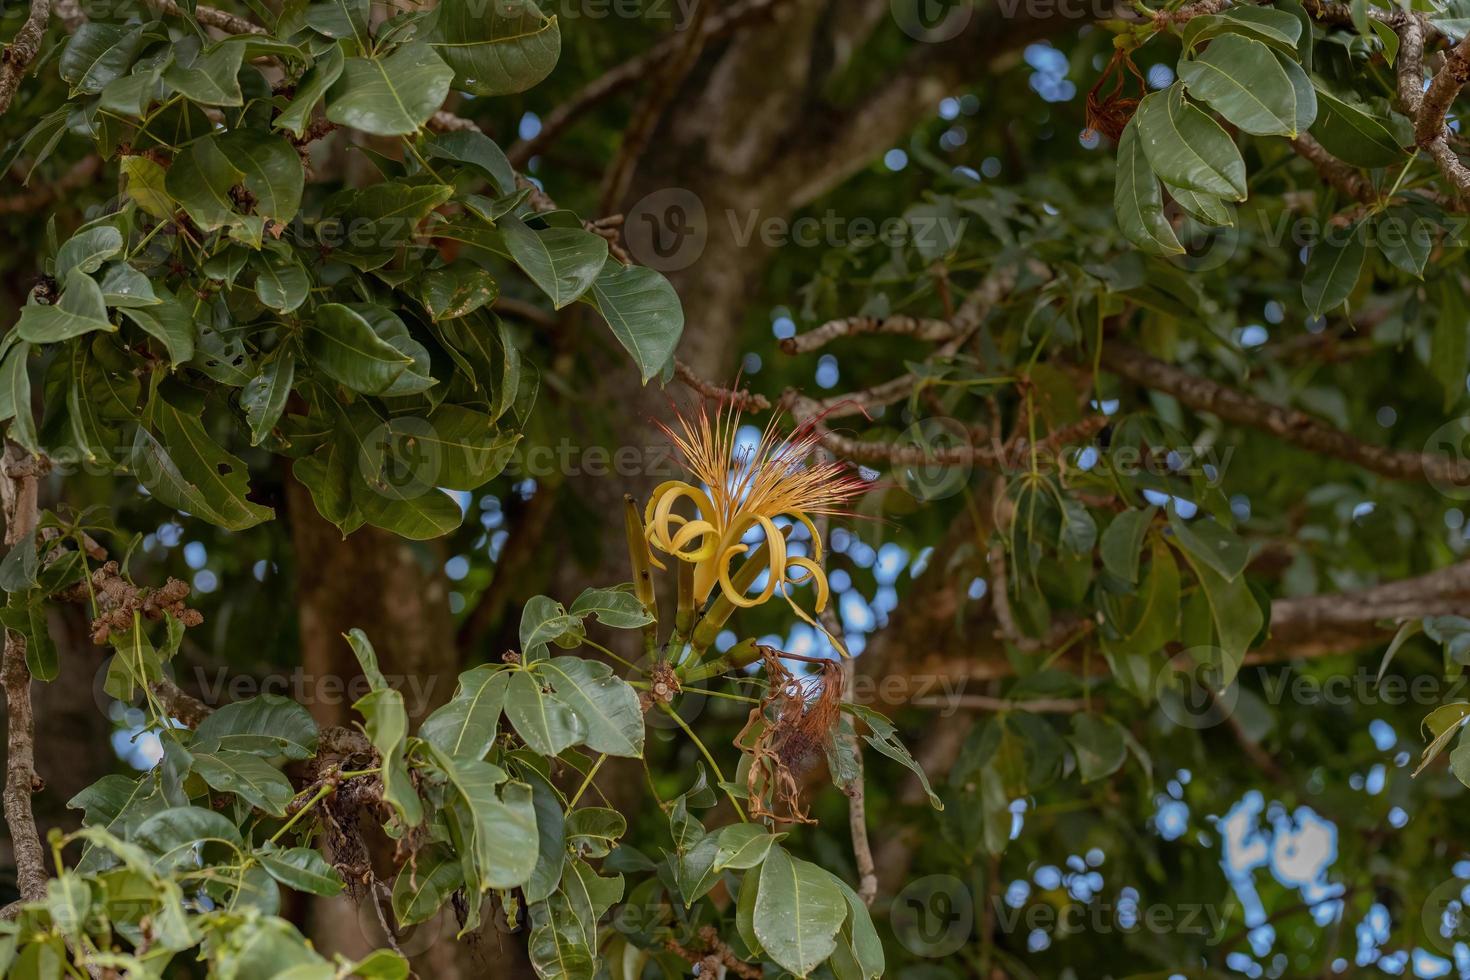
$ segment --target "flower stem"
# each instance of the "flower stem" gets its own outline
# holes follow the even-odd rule
[[[730,801],[742,823],[748,823],[749,821],[737,799],[726,786],[727,782],[718,764],[703,742],[678,713],[668,705],[660,703],[661,709],[670,716],[694,743],[703,757],[713,770],[722,789]]]
[[[576,805],[586,790],[591,784],[594,777],[608,757],[607,753],[602,753],[587,774],[579,788],[566,807],[569,813]]]

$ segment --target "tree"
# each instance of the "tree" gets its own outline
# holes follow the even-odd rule
[[[1359,966],[1434,971],[1458,956],[1464,720],[1466,423],[1465,172],[1453,109],[1470,56],[1459,8],[1200,3],[1119,9],[770,0],[619,7],[452,1],[425,9],[330,3],[88,7],[40,0],[9,15],[0,89],[11,235],[0,365],[6,528],[7,825],[17,881],[0,952],[15,976],[183,971],[195,947],[218,975],[445,973],[826,975],[1021,976],[1082,972],[1330,974],[1354,928]],[[138,775],[100,763],[91,674]],[[1416,769],[1406,748],[1422,718],[1429,738]]]

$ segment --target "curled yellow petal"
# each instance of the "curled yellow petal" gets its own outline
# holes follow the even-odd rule
[[[830,592],[828,581],[824,571],[813,559],[802,556],[795,556],[788,559],[788,568],[795,567],[807,571],[807,576],[798,579],[788,574],[787,581],[793,585],[802,585],[814,581],[816,585],[817,593],[814,609],[818,613],[824,611],[829,600]]]
[[[706,560],[716,555],[721,537],[715,527],[707,521],[700,520],[686,522],[673,537],[666,551],[674,557],[686,562],[698,563]],[[686,546],[696,538],[702,541],[700,547],[692,551],[685,551]]]

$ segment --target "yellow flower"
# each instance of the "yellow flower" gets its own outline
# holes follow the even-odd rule
[[[844,514],[843,505],[867,486],[838,462],[810,460],[821,438],[814,421],[807,422],[785,437],[778,430],[779,415],[774,412],[756,447],[737,451],[736,440],[741,415],[733,406],[723,407],[712,420],[702,404],[694,422],[678,415],[679,432],[663,427],[681,454],[685,466],[708,490],[688,481],[670,480],[656,487],[644,514],[647,540],[655,549],[694,566],[694,598],[701,605],[718,584],[729,603],[748,608],[767,602],[778,590],[803,620],[822,628],[792,601],[788,586],[816,583],[815,611],[821,613],[829,601],[829,587],[821,565],[822,543],[811,516]],[[769,552],[769,573],[763,589],[754,596],[743,595],[731,582],[732,562],[750,549],[741,539],[755,526],[762,529]],[[788,554],[787,542],[774,521],[779,516],[803,523],[812,535],[812,557]],[[674,512],[681,500],[691,503],[698,514],[690,518]]]

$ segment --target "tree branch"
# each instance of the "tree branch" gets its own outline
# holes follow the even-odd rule
[[[0,114],[9,108],[21,81],[37,54],[50,17],[50,0],[31,0],[27,18],[10,43],[0,53]]]
[[[1395,480],[1428,480],[1458,486],[1470,485],[1470,460],[1457,460],[1443,455],[1395,449],[1365,443],[1301,411],[1279,406],[1185,371],[1120,343],[1105,343],[1100,362],[1110,371],[1133,382],[1170,395],[1193,410],[1213,414],[1225,421],[1262,430],[1288,443],[1319,454],[1338,458]]]
[[[513,166],[524,167],[532,157],[544,152],[570,125],[592,108],[641,80],[680,50],[685,40],[675,33],[664,38],[648,50],[608,71],[587,85],[543,118],[540,131],[532,138],[518,141],[506,151]],[[704,44],[724,36],[778,7],[790,0],[738,0],[722,12],[711,15],[701,28]]]
[[[44,853],[31,805],[31,796],[45,787],[35,768],[35,724],[30,692],[31,675],[26,660],[26,640],[17,632],[6,630],[0,673],[7,704],[7,766],[2,808],[11,837],[19,891],[26,902],[44,900],[47,875]],[[8,439],[0,463],[0,503],[4,509],[6,550],[34,534],[39,520],[38,499],[38,475],[45,470],[45,463]]]

